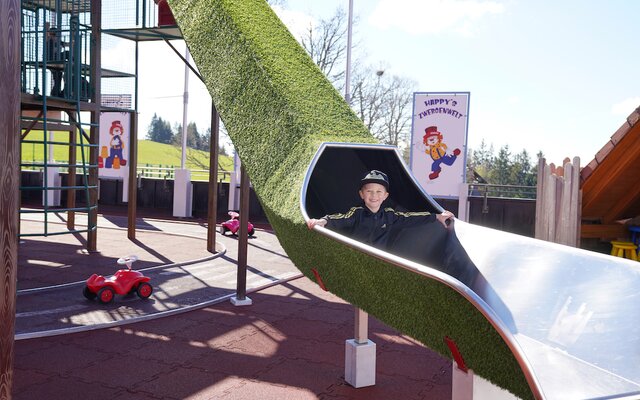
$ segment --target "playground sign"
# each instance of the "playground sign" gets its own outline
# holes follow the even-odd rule
[[[411,158],[410,167],[414,175],[422,187],[432,196],[447,198],[455,198],[459,196],[460,184],[466,181],[465,170],[469,104],[469,92],[414,92],[411,146]]]
[[[128,147],[129,143],[130,127],[130,113],[124,112],[102,112],[100,116],[99,136],[100,134],[98,157],[99,176],[103,177],[122,178],[124,182],[123,201],[127,201],[127,192],[126,188],[128,180],[129,166],[129,151]]]

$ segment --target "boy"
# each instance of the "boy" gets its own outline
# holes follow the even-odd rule
[[[518,332],[510,312],[479,271],[460,243],[452,229],[448,229],[447,224],[454,216],[451,212],[445,211],[441,214],[432,214],[428,212],[398,212],[390,208],[382,209],[381,205],[388,196],[389,182],[386,174],[377,170],[372,170],[362,179],[359,194],[364,203],[364,207],[352,207],[347,213],[327,215],[319,219],[311,219],[306,223],[310,230],[316,225],[326,227],[359,241],[445,272],[473,290],[490,305],[512,332]],[[446,229],[428,224],[439,221]],[[402,240],[397,236],[404,233]]]
[[[389,182],[386,174],[377,170],[371,170],[361,181],[359,194],[364,203],[364,207],[352,207],[347,213],[327,215],[319,219],[311,219],[306,223],[310,230],[316,225],[325,227],[344,234],[354,239],[378,248],[387,249],[390,236],[391,228],[399,229],[420,224],[431,223],[437,220],[446,227],[447,220],[452,219],[454,214],[446,210],[441,214],[432,214],[428,212],[398,212],[391,208],[382,208],[382,204],[388,197]]]

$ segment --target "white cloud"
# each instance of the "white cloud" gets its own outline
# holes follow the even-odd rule
[[[303,12],[297,11],[289,10],[275,4],[272,8],[282,22],[286,25],[293,36],[298,39],[308,30],[309,26],[315,25],[316,21],[313,17]]]
[[[469,35],[472,30],[474,23],[487,15],[505,12],[505,6],[500,2],[488,0],[381,0],[370,16],[369,21],[373,26],[381,29],[398,28],[414,35],[430,34],[451,31],[464,35]]]
[[[632,97],[621,101],[615,104],[611,108],[611,112],[615,115],[619,115],[625,117],[629,116],[636,108],[640,107],[640,97]]]

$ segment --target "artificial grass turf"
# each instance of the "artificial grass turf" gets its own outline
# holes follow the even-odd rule
[[[290,258],[303,273],[313,279],[311,268],[316,268],[330,291],[444,355],[451,356],[442,339],[447,335],[456,341],[469,367],[477,373],[522,398],[532,398],[531,392],[515,359],[502,339],[480,312],[458,293],[444,285],[355,251],[307,229],[300,211],[300,191],[309,163],[322,142],[375,143],[372,136],[291,35],[264,0],[168,0],[171,8],[202,76],[280,242]]]

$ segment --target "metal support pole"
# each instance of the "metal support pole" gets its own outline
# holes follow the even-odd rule
[[[359,344],[368,343],[368,314],[362,310],[356,307],[355,310],[355,330],[354,328],[355,341]]]
[[[249,198],[250,193],[249,188],[249,179],[244,164],[241,167],[240,200],[239,220],[240,226],[238,233],[238,262],[237,287],[236,296],[230,299],[235,306],[246,305],[252,305],[251,299],[246,296],[246,280],[247,264],[248,242],[248,230]]]
[[[468,222],[468,192],[469,185],[466,183],[462,183],[460,186],[459,200],[458,207],[458,219],[463,221]]]
[[[187,139],[188,117],[188,101],[189,93],[188,89],[189,75],[189,52],[185,41],[185,57],[184,82],[183,105],[183,115],[182,136],[181,147],[182,151],[181,156],[181,169],[186,169],[186,155]]]
[[[351,102],[350,83],[351,85],[351,56],[352,42],[353,8],[353,0],[349,0],[348,24],[347,41],[347,45],[345,83],[345,99],[348,104],[352,103]]]

